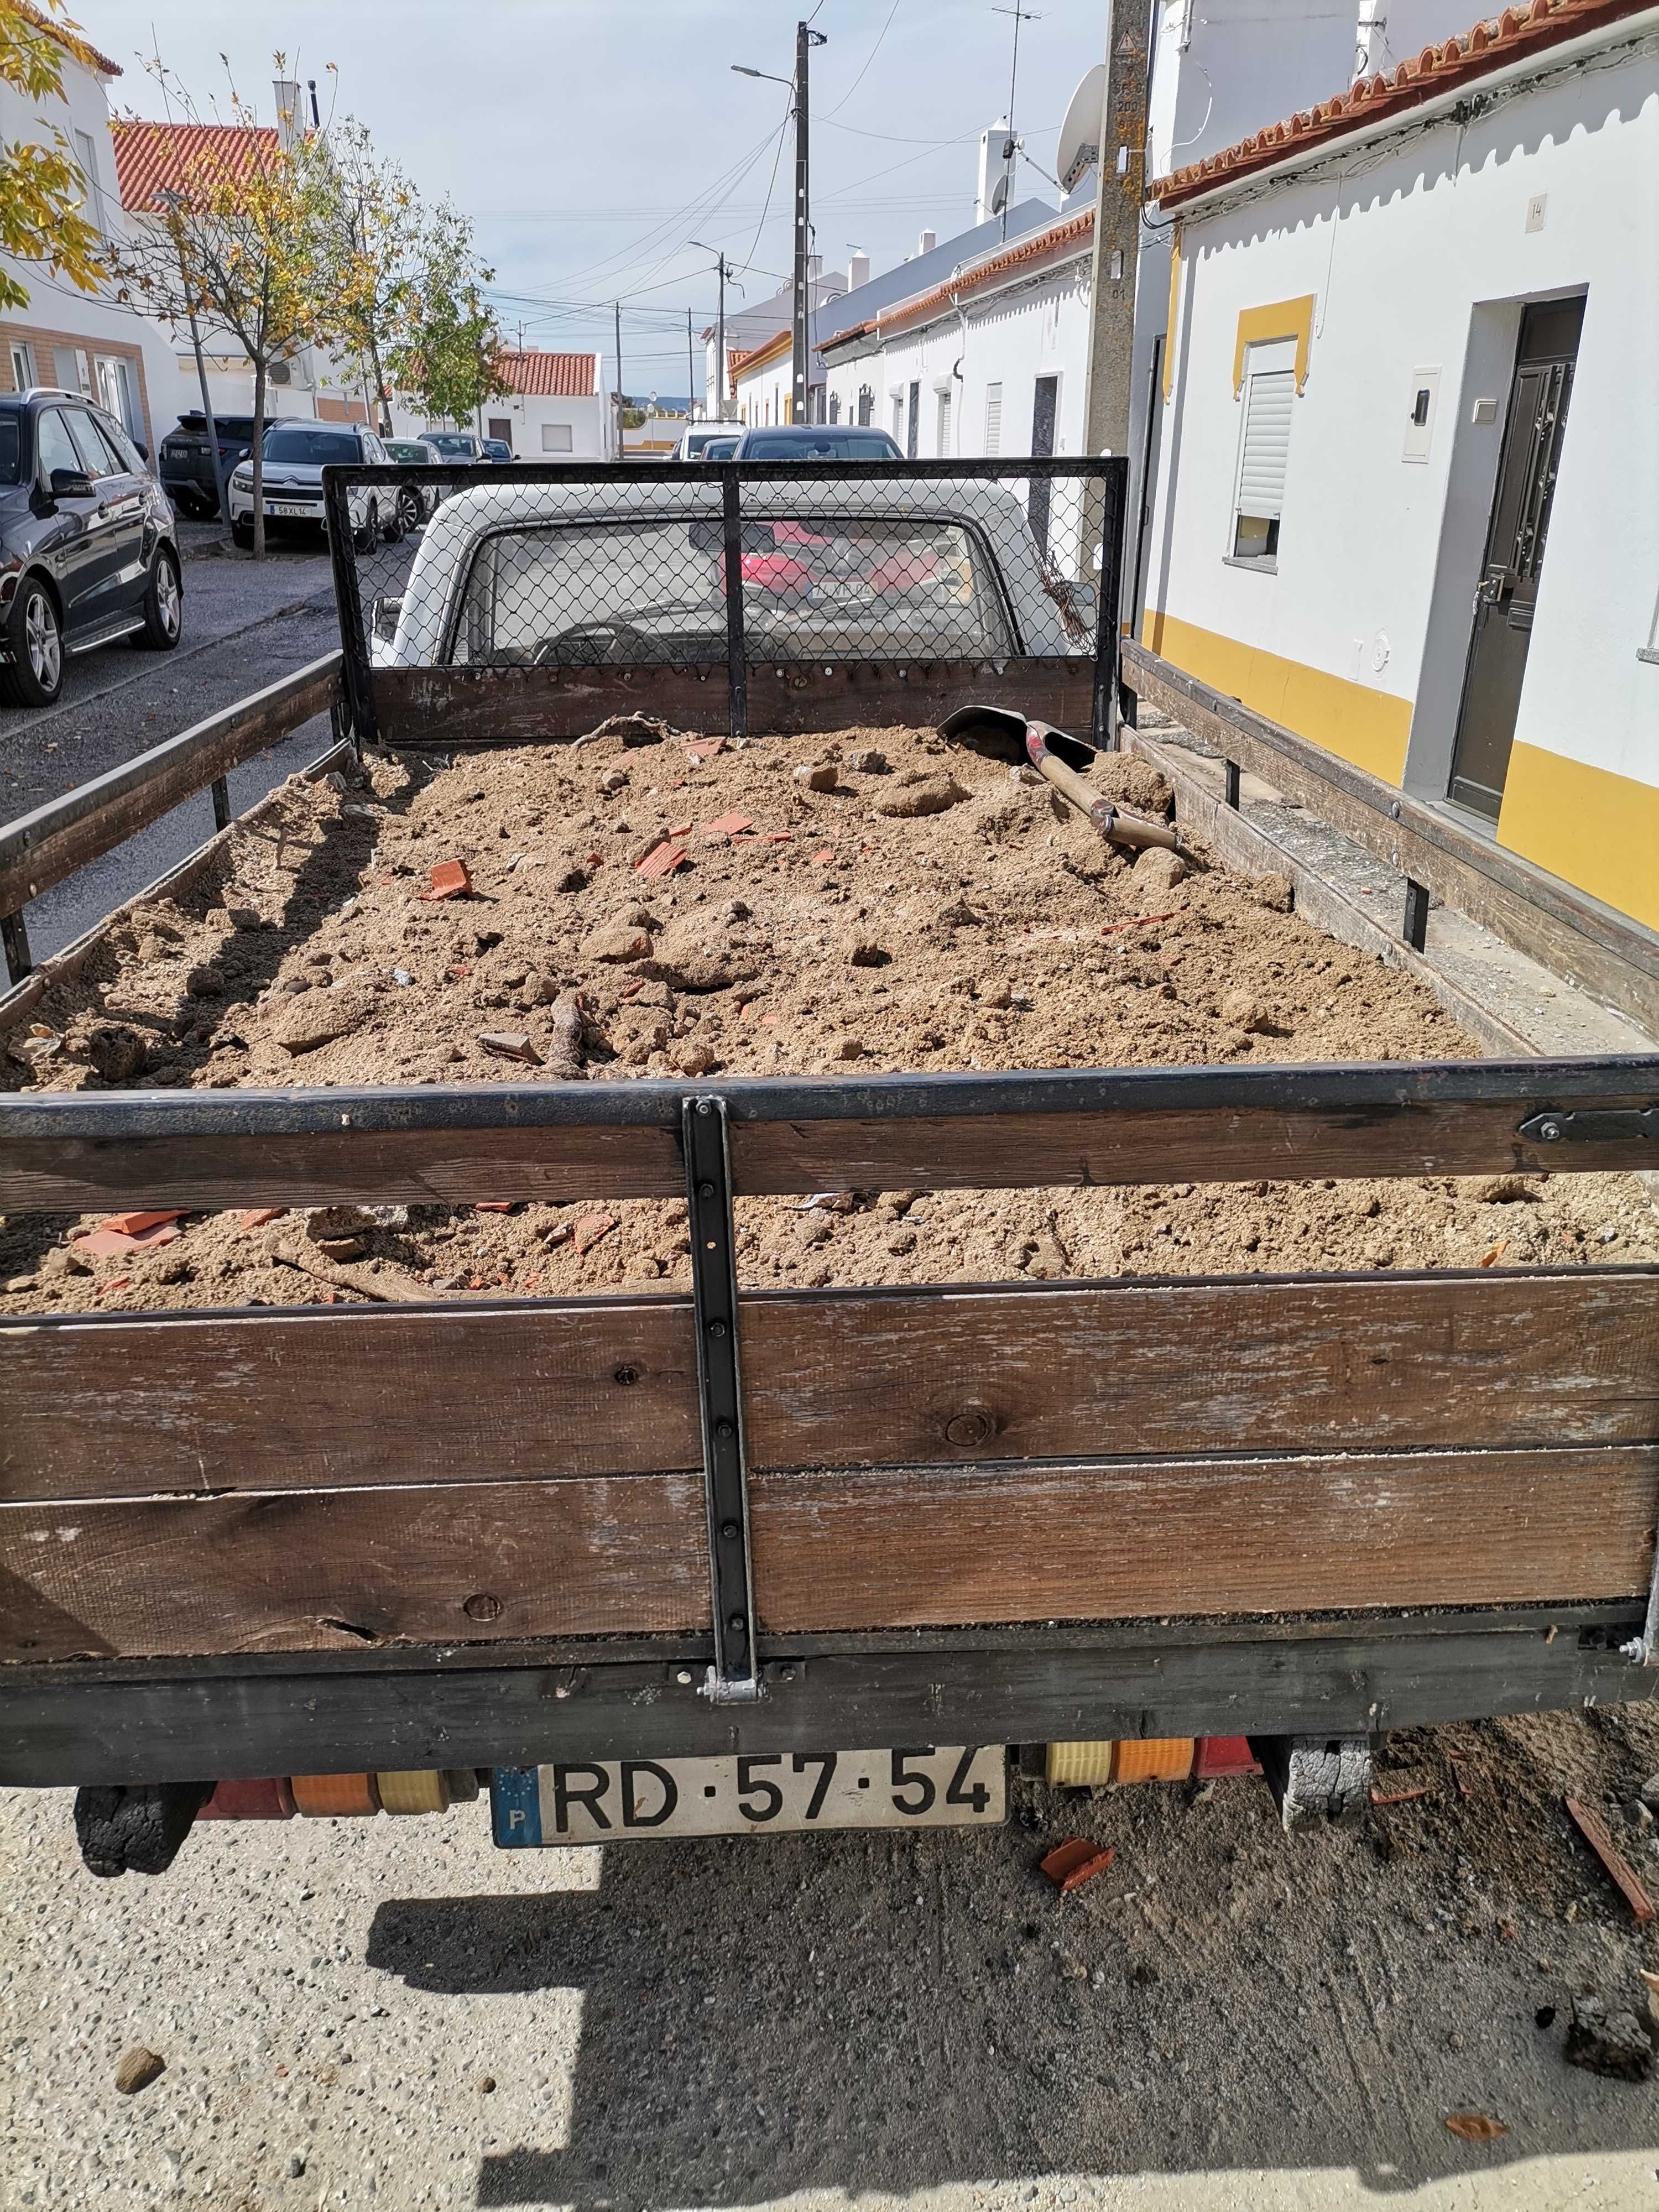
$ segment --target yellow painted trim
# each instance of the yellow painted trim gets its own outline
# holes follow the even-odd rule
[[[1512,749],[1498,831],[1498,843],[1642,924],[1659,929],[1659,787],[1518,741]]]
[[[1401,783],[1412,716],[1412,702],[1276,655],[1148,608],[1144,620],[1143,641],[1147,647],[1209,686],[1397,788]]]
[[[1242,392],[1246,351],[1249,345],[1290,338],[1296,339],[1295,375],[1297,395],[1303,392],[1308,372],[1315,295],[1309,295],[1239,311],[1237,322],[1233,372],[1234,397],[1237,400]]]
[[[1182,262],[1182,222],[1178,217],[1172,228],[1170,249],[1170,276],[1163,369],[1163,397],[1166,406],[1172,401],[1174,388],[1174,372]]]

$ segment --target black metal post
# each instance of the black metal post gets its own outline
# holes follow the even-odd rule
[[[1091,738],[1097,747],[1115,750],[1118,744],[1118,702],[1115,692],[1118,662],[1118,631],[1121,570],[1124,470],[1121,466],[1100,479],[1097,507],[1101,526],[1098,597]],[[1085,509],[1095,503],[1085,496]]]
[[[1427,887],[1407,877],[1406,883],[1404,909],[1401,934],[1404,941],[1413,950],[1421,953],[1425,946],[1430,896]]]
[[[1236,811],[1239,809],[1241,801],[1241,774],[1239,763],[1231,758],[1224,761],[1225,786],[1224,793],[1226,805]]]
[[[214,780],[210,787],[216,832],[222,831],[229,826],[232,818],[227,777],[222,776]]]
[[[342,465],[328,465],[323,471],[325,512],[341,632],[343,684],[359,743],[374,741],[378,735],[364,609],[362,605],[349,513],[348,477],[362,483],[363,471],[348,471]],[[384,470],[380,472],[396,489],[396,472]]]
[[[761,1694],[756,1661],[738,1349],[734,1227],[725,1101],[716,1096],[685,1099],[682,1116],[707,1498],[714,1661],[708,1687],[714,1703],[744,1702]]]
[[[729,687],[728,732],[733,738],[747,736],[747,700],[742,562],[742,520],[738,476],[734,464],[720,464],[722,479],[724,572]]]
[[[0,916],[0,941],[3,945],[9,981],[14,985],[22,981],[31,970],[33,964],[23,912]]]

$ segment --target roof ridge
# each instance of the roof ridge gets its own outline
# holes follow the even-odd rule
[[[961,295],[981,289],[998,276],[1035,261],[1042,259],[1094,231],[1094,209],[1089,208],[1057,220],[956,272],[942,283],[877,312],[867,320],[842,327],[822,341],[825,347],[836,347],[855,337],[895,329],[911,320],[931,313],[936,307],[953,305]]]
[[[1400,62],[1390,74],[1358,78],[1340,94],[1296,112],[1152,183],[1148,197],[1165,206],[1195,197],[1224,181],[1268,169],[1287,157],[1392,113],[1403,113],[1509,63],[1623,18],[1655,11],[1655,0],[1529,0],[1524,7],[1511,5],[1441,42],[1427,44],[1416,57]]]

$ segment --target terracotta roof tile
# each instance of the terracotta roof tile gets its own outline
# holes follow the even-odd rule
[[[111,126],[122,206],[131,212],[152,210],[160,191],[254,174],[277,153],[281,143],[276,127],[171,123],[115,119]]]
[[[577,353],[507,349],[500,358],[514,392],[528,397],[591,397],[597,392],[597,356],[592,353]]]
[[[1360,79],[1334,96],[1152,183],[1149,195],[1164,207],[1176,206],[1391,115],[1402,114],[1481,76],[1620,19],[1653,12],[1654,0],[1532,0],[1523,8],[1512,7],[1398,65],[1390,75]]]
[[[842,328],[824,343],[828,348],[838,347],[860,336],[888,334],[923,320],[1011,275],[1053,260],[1073,258],[1092,240],[1094,214],[1091,208],[1033,234],[927,291],[901,301],[863,323]]]
[[[33,0],[15,0],[19,13],[99,75],[110,78],[124,74],[120,67],[86,40],[79,31],[54,18],[33,3]]]

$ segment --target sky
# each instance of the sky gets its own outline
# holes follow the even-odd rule
[[[226,56],[238,89],[270,121],[275,52],[301,81],[316,77],[322,113],[355,114],[429,199],[448,196],[474,220],[503,331],[532,346],[614,351],[612,300],[623,300],[623,384],[632,393],[683,394],[687,386],[686,309],[699,331],[714,316],[714,251],[724,251],[742,270],[732,305],[767,298],[789,274],[793,133],[784,130],[788,88],[732,74],[734,61],[788,78],[798,16],[806,12],[829,41],[811,57],[812,220],[826,269],[845,269],[849,246],[862,247],[878,274],[914,251],[924,227],[945,237],[972,222],[979,132],[1007,110],[1014,21],[982,0],[70,0],[70,13],[125,74],[109,88],[115,111],[156,117],[167,110],[143,59],[157,52],[205,115],[225,111]],[[1108,0],[1043,0],[1020,24],[1015,123],[1034,162],[1052,172],[1059,127],[1077,82],[1104,53]],[[1022,166],[1016,197],[1060,197],[1036,167]]]

